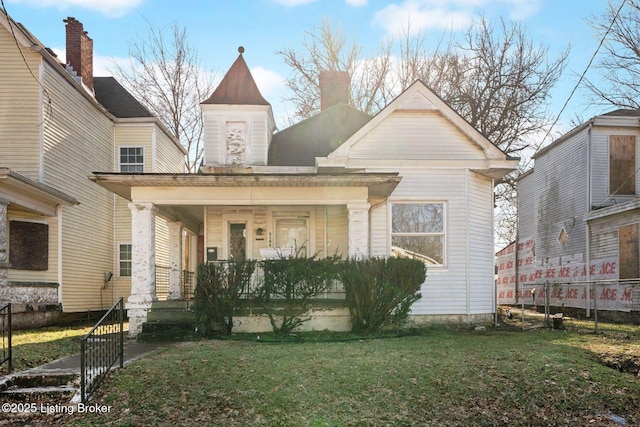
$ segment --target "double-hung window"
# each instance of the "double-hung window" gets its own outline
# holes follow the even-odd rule
[[[132,273],[132,244],[119,244],[119,277],[131,277]]]
[[[120,147],[120,154],[119,158],[120,164],[120,172],[127,173],[140,173],[144,172],[144,151],[143,147]]]
[[[445,203],[392,203],[391,208],[391,235],[392,255],[419,259],[428,264],[441,266],[445,265],[446,226],[445,221]]]

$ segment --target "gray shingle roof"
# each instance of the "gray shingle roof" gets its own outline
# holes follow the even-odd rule
[[[134,96],[118,83],[116,79],[112,77],[94,77],[94,89],[96,98],[110,113],[119,118],[150,117],[154,117]]]

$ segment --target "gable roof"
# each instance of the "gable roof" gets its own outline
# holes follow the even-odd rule
[[[343,144],[326,157],[333,158],[347,158],[350,148],[380,123],[386,119],[395,111],[437,111],[454,126],[465,135],[484,152],[487,159],[497,159],[519,160],[515,158],[507,157],[504,152],[479,131],[472,126],[438,96],[421,80],[417,80],[383,109],[370,121],[354,134]]]
[[[110,113],[119,118],[148,117],[154,117],[134,96],[123,87],[119,83],[114,77],[94,77],[94,89],[96,98]]]
[[[269,151],[268,166],[315,166],[315,157],[325,157],[348,139],[354,133],[372,119],[372,117],[344,103],[339,103],[322,112],[281,131],[273,135]]]
[[[261,94],[242,55],[244,48],[239,48],[240,54],[211,96],[201,104],[217,104],[240,105],[270,105]]]

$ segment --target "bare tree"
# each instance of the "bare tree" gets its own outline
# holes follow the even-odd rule
[[[548,111],[551,90],[563,72],[569,52],[568,48],[553,59],[549,59],[548,47],[533,43],[523,25],[502,21],[496,28],[484,16],[480,18],[465,31],[461,40],[455,39],[453,34],[445,35],[440,39],[434,52],[427,52],[424,34],[413,35],[408,27],[400,41],[384,44],[372,58],[361,58],[362,48],[355,40],[347,44],[341,31],[335,31],[326,19],[315,31],[307,34],[302,53],[291,50],[279,52],[293,69],[294,77],[287,82],[293,96],[288,99],[298,106],[296,118],[305,118],[318,111],[318,73],[322,70],[347,70],[352,77],[351,102],[354,107],[371,114],[376,112],[417,80],[421,80],[464,118],[509,156],[522,156],[551,123],[551,116]],[[515,180],[517,173],[507,175],[496,191],[496,204],[502,208],[497,221],[499,238],[510,241],[515,237]]]
[[[640,108],[640,3],[636,0],[609,0],[606,11],[599,17],[594,17],[589,23],[603,42],[602,47],[604,51],[597,66],[602,78],[597,84],[588,80],[587,85],[592,95],[592,101],[597,105],[634,109]]]
[[[201,68],[196,50],[189,44],[186,29],[174,22],[170,28],[170,34],[149,24],[148,39],[134,42],[129,51],[129,67],[115,64],[114,74],[153,114],[157,115],[170,131],[174,133],[188,152],[185,162],[186,170],[193,172],[197,170],[203,151],[203,135],[202,116],[199,104],[212,93],[214,74]]]

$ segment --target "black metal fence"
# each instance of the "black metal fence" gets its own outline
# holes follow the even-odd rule
[[[11,303],[7,303],[4,307],[0,308],[0,339],[2,343],[2,352],[0,358],[0,366],[8,362],[8,371],[11,372],[13,368],[12,361],[12,321],[11,317],[12,313],[11,309],[12,309]]]
[[[123,368],[124,358],[124,304],[121,297],[107,312],[86,336],[81,340],[81,396],[82,402],[86,402],[112,367],[119,361],[119,366]]]
[[[156,297],[164,298],[169,296],[171,267],[156,265],[155,268],[156,272],[155,275],[156,283],[155,287]],[[181,276],[181,285],[183,292],[183,297],[186,299],[193,299],[195,284],[195,273],[187,270],[183,270]]]
[[[512,322],[521,324],[522,329],[528,329],[545,327],[550,328],[568,328],[598,333],[606,323],[606,328],[612,331],[618,330],[622,332],[627,331],[633,334],[640,333],[640,280],[605,280],[603,281],[577,282],[550,282],[534,285],[524,285],[518,292],[518,304],[507,308],[502,306],[503,314],[508,314]]]

